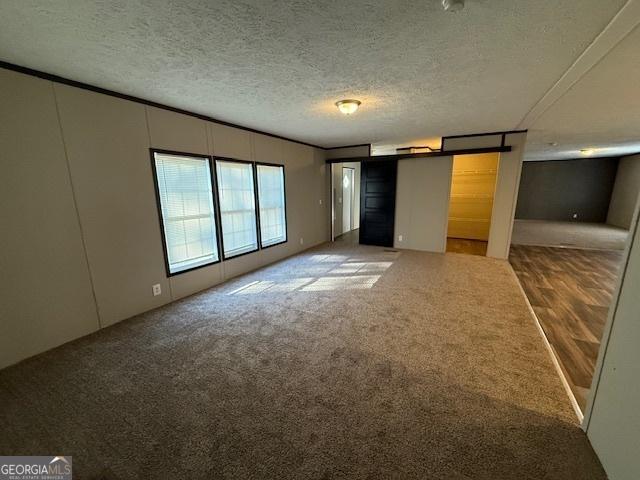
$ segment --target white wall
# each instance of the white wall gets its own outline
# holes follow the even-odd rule
[[[357,179],[356,202],[354,213],[356,220],[354,224],[354,228],[359,228],[360,210],[360,177],[361,167],[360,162],[331,163],[331,210],[332,214],[330,218],[333,228],[333,234],[334,238],[340,235],[343,231],[343,213],[342,206],[343,202],[342,195],[342,170],[343,166],[348,166],[353,168],[357,168],[356,175]],[[365,157],[369,155],[369,145],[364,146],[359,146],[333,149],[325,151],[327,159],[336,159],[352,157]]]
[[[461,149],[484,148],[491,147],[500,147],[502,140],[502,136],[500,133],[495,135],[465,136],[447,139],[444,144],[444,151],[447,151]]]
[[[336,217],[334,221],[335,235],[339,235],[350,231],[349,225],[344,225],[343,218],[343,209],[344,203],[342,183],[342,170],[344,167],[353,168],[354,197],[353,214],[353,229],[360,228],[360,162],[346,162],[344,163],[335,163],[331,164],[333,173],[334,189],[334,197]]]
[[[162,247],[149,152],[149,139],[144,105],[60,84],[53,84],[55,92],[76,201],[94,287],[101,326],[104,327],[147,310],[155,308],[170,300],[169,282],[165,274],[164,263],[156,261],[163,258]],[[151,285],[161,283],[163,295],[155,297],[150,294]]]
[[[353,199],[354,204],[353,207],[353,217],[352,221],[353,225],[353,229],[358,229],[360,221],[360,192],[361,170],[361,162],[345,162],[341,164],[343,169],[344,167],[351,168],[354,170]],[[342,225],[342,231],[344,232],[348,228],[344,225]]]
[[[446,248],[446,242],[453,156],[442,157],[403,159],[399,160],[396,193],[396,206],[394,247],[435,252],[444,252]]]
[[[330,149],[325,152],[327,159],[336,159],[352,157],[360,157],[369,156],[370,149],[370,145],[360,145],[356,146],[335,148]]]
[[[487,256],[507,260],[509,252],[521,173],[527,132],[507,135],[505,144],[512,147],[512,152],[501,152],[498,164],[497,180],[491,219],[491,225],[487,249]]]
[[[0,368],[145,311],[167,303],[329,240],[330,181],[323,150],[92,92],[0,69],[0,139],[3,179],[0,196],[3,230],[0,240]],[[285,164],[288,243],[167,278],[149,152],[149,147]],[[150,287],[159,282],[163,294],[154,298]]]
[[[0,212],[2,231],[0,240],[0,368],[47,349],[95,331],[99,328],[98,320],[73,192],[51,83],[0,69],[0,169],[1,173]]]
[[[640,205],[637,201],[632,229],[628,262],[623,269],[617,301],[613,305],[609,323],[610,327],[605,333],[598,363],[601,368],[599,376],[597,367],[591,389],[591,402],[585,416],[586,432],[607,473],[610,480],[635,480],[640,478],[640,315],[640,242],[640,232],[638,228],[638,212]]]
[[[610,202],[607,219],[607,223],[626,229],[630,228],[633,216],[635,204],[640,192],[640,154],[621,158],[619,164],[613,191]]]
[[[331,179],[332,187],[331,185],[332,217],[332,230],[334,239],[343,233],[343,201],[342,197],[343,193],[342,186],[342,163],[334,163],[330,165],[331,169]]]

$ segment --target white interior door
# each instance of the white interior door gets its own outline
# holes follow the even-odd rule
[[[342,197],[343,199],[343,233],[347,233],[353,229],[353,210],[354,194],[353,196],[354,188],[354,169],[346,167],[343,167],[342,183],[343,193]]]

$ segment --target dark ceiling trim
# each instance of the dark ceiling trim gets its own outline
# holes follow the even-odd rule
[[[347,148],[366,147],[370,147],[371,144],[367,143],[363,143],[365,144],[348,145],[344,146],[330,147],[326,147],[323,149],[328,150],[334,150]]]
[[[196,113],[137,97],[125,94],[73,80],[26,67],[21,66],[0,60],[0,67],[5,69],[78,88],[126,100],[158,108],[193,117],[203,120],[251,132],[324,150],[328,150],[327,148],[302,141],[263,131],[216,119],[206,115]],[[345,148],[352,147],[348,146],[346,147],[333,147],[330,149]],[[368,144],[356,145],[359,146],[367,146]]]
[[[463,135],[443,136],[441,142],[441,150],[446,151],[445,145],[447,140],[452,139],[469,138],[473,138],[489,136],[501,136],[501,146],[504,147],[506,143],[506,136],[510,134],[525,133],[529,130],[512,130],[510,131],[505,131],[493,132],[470,134]]]
[[[396,160],[416,158],[423,158],[444,157],[456,155],[508,152],[512,151],[512,146],[501,146],[499,147],[492,147],[454,150],[444,152],[440,151],[409,154],[400,154],[343,158],[327,159],[326,162],[330,164],[337,163],[344,163],[370,161],[379,161]]]
[[[396,148],[396,152],[405,150],[418,149],[427,149],[432,152],[435,151],[439,150],[437,149],[435,149],[429,146],[407,146],[409,147],[404,147]]]
[[[467,134],[456,135],[444,136],[441,138],[445,139],[449,139],[462,138],[471,137],[492,136],[503,135],[522,133],[528,132],[528,130],[520,130],[500,131],[483,133]]]

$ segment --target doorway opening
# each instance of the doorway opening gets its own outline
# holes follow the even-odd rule
[[[355,179],[355,169],[351,167],[346,167],[342,166],[342,187],[343,211],[342,234],[350,232],[354,229],[354,221],[355,187],[354,183]]]
[[[640,159],[632,157],[598,157],[567,160],[526,161],[523,165],[509,256],[509,260],[552,351],[573,405],[579,418],[587,411],[590,390],[598,369],[598,356],[606,338],[610,313],[628,253],[628,245],[634,214],[640,193]]]
[[[332,226],[333,240],[358,244],[359,240],[360,216],[360,178],[361,166],[360,162],[332,163],[332,174],[333,196],[332,201],[333,205]]]
[[[447,242],[446,251],[450,252],[486,256],[489,237],[499,158],[499,153],[488,153],[469,155],[457,155],[453,157],[453,166],[448,221]]]

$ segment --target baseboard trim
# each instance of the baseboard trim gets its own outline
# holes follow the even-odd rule
[[[625,248],[620,249],[614,248],[603,248],[587,247],[567,245],[549,244],[543,244],[539,243],[533,244],[512,243],[512,245],[516,246],[527,247],[540,247],[549,248],[570,249],[591,251],[606,252],[615,251],[624,252]]]
[[[509,269],[518,286],[527,306],[546,348],[563,385],[571,404],[581,426],[584,418],[583,413],[579,406],[574,394],[571,389],[564,373],[543,329],[537,316],[515,272],[509,263]]]

